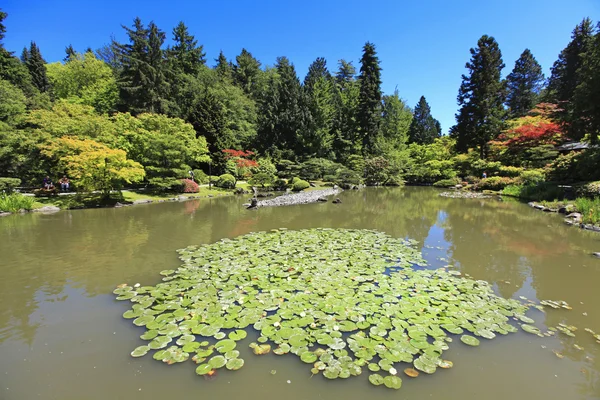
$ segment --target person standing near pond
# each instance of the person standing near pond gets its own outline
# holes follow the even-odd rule
[[[191,180],[195,182],[194,175],[194,174],[193,170],[190,170],[189,173]]]
[[[482,178],[485,179],[487,178],[487,173],[484,171],[482,175]]]
[[[63,176],[59,181],[61,187],[61,191],[67,192],[69,189],[70,180],[64,175]]]

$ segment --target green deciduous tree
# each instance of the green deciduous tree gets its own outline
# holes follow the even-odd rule
[[[507,92],[506,105],[512,118],[517,118],[526,115],[538,102],[544,79],[542,68],[529,49],[525,49],[516,62],[513,70],[507,77]]]
[[[505,84],[501,79],[501,72],[504,67],[500,50],[497,41],[492,37],[485,35],[479,39],[477,48],[471,48],[471,59],[466,65],[470,75],[463,75],[458,97],[458,103],[461,107],[456,117],[456,124],[452,129],[451,134],[456,137],[457,149],[462,152],[466,152],[469,147],[477,147],[482,158],[487,157],[488,147],[488,142],[499,134],[502,128],[505,111],[503,106],[505,99]]]
[[[363,48],[363,55],[361,59],[361,65],[359,79],[360,87],[359,100],[357,112],[357,119],[359,128],[363,142],[363,152],[370,155],[373,151],[379,132],[379,127],[381,119],[381,100],[382,96],[381,89],[381,76],[380,78],[381,68],[376,53],[374,44],[367,42]]]
[[[84,54],[77,54],[71,57],[70,61],[63,63],[58,62],[47,65],[47,73],[53,87],[54,94],[57,98],[66,99],[71,102],[93,106],[100,113],[109,112],[114,110],[118,101],[118,89],[115,77],[111,69],[107,64],[99,60],[93,53],[89,52]]]
[[[6,80],[0,79],[0,121],[1,121],[10,125],[14,125],[22,119],[26,110],[26,97],[20,89]]]
[[[433,143],[433,141],[441,135],[441,130],[438,122],[431,114],[431,109],[424,96],[421,97],[414,110],[413,117],[408,134],[410,143],[428,144]]]

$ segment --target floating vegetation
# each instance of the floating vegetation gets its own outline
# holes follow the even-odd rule
[[[239,358],[238,343],[256,330],[259,335],[250,345],[255,354],[296,355],[314,375],[321,373],[327,379],[346,378],[370,371],[368,379],[372,384],[399,390],[402,383],[398,370],[413,378],[421,372],[428,374],[453,366],[452,362],[441,358],[453,339],[448,335],[461,335],[460,339],[465,345],[478,346],[481,338],[488,340],[519,330],[509,318],[521,323],[524,331],[537,334],[539,330],[530,324],[534,321],[524,315],[529,306],[517,300],[498,297],[487,282],[462,277],[458,271],[430,270],[412,267],[426,265],[413,242],[394,238],[376,231],[320,229],[292,231],[282,229],[245,235],[232,240],[225,239],[211,245],[191,246],[178,251],[183,264],[179,269],[162,271],[163,281],[155,286],[119,286],[114,292],[119,300],[130,300],[134,305],[122,316],[147,329],[140,337],[149,343],[133,350],[132,357],[140,357],[152,350],[157,350],[152,357],[168,364],[183,362],[191,358],[199,375],[211,376],[220,368],[235,370],[244,367],[244,360]]]

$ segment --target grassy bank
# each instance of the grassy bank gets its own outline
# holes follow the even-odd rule
[[[31,197],[26,196],[16,193],[8,194],[0,193],[0,211],[13,213],[17,212],[21,210],[32,210],[35,206],[35,199]]]

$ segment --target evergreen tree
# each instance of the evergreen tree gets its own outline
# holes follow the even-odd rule
[[[359,83],[355,80],[356,70],[352,64],[342,59],[339,62],[339,68],[335,78],[335,95],[334,99],[335,107],[335,112],[332,123],[333,147],[336,159],[341,162],[345,162],[350,155],[360,153],[362,148],[362,142],[358,135],[358,128],[356,116],[358,106],[359,90]]]
[[[478,147],[482,158],[487,157],[488,147],[488,141],[496,137],[502,129],[505,112],[503,105],[505,100],[505,84],[501,79],[501,72],[504,67],[500,50],[497,41],[492,37],[485,35],[479,39],[477,48],[471,48],[471,60],[465,65],[469,72],[469,76],[463,75],[458,97],[458,103],[461,107],[456,117],[456,125],[452,128],[451,133],[457,140],[457,151],[466,152],[471,147]]]
[[[441,136],[440,122],[433,118],[431,114],[431,109],[424,96],[421,97],[414,110],[413,117],[408,133],[410,143],[428,144],[432,143],[436,138]]]
[[[575,90],[573,97],[571,129],[571,137],[578,139],[588,133],[592,143],[597,143],[600,135],[600,24],[598,24],[598,28],[585,53],[582,54],[582,60],[581,65],[577,72],[579,83]]]
[[[363,151],[364,155],[373,153],[375,143],[379,132],[379,127],[381,119],[381,100],[382,96],[381,89],[380,67],[374,44],[367,42],[363,48],[363,55],[361,59],[361,64],[359,80],[360,84],[359,105],[358,103],[357,118],[359,127],[363,142]]]
[[[50,88],[49,80],[46,75],[45,60],[44,60],[38,47],[35,42],[31,42],[30,48],[28,52],[24,50],[23,56],[24,62],[28,69],[32,79],[32,82],[37,89],[42,93],[47,92]]]
[[[356,72],[356,68],[352,64],[352,62],[348,62],[343,59],[339,60],[339,68],[336,74],[336,80],[338,84],[342,84],[344,82],[349,82],[355,79]]]
[[[220,79],[226,81],[231,82],[233,78],[233,68],[231,64],[227,59],[224,54],[222,50],[221,50],[217,59],[215,58],[216,64],[214,68],[216,71]]]
[[[311,117],[310,120],[311,124],[300,138],[300,144],[306,154],[311,156],[326,157],[330,156],[333,138],[332,133],[332,124],[335,111],[334,94],[334,87],[331,75],[327,68],[325,58],[318,58],[309,66],[309,70],[304,82],[304,89]]]
[[[331,75],[327,68],[325,59],[319,56],[309,67],[309,69],[304,81],[304,87],[310,91],[311,91],[316,82],[321,78],[331,79]]]
[[[4,19],[9,15],[0,9],[0,78],[7,81],[21,89],[26,96],[30,97],[34,96],[37,92],[31,81],[31,77],[27,68],[13,53],[5,49],[2,41],[5,37],[6,29],[3,23]],[[24,49],[27,58],[29,57],[27,49]]]
[[[404,149],[407,142],[409,129],[413,120],[413,114],[410,109],[400,97],[397,88],[392,95],[387,95],[383,96],[382,118],[381,127],[381,137],[383,144],[380,143],[380,152],[385,155],[392,150],[400,150]]]
[[[538,103],[540,93],[544,81],[544,77],[541,66],[534,57],[529,49],[525,49],[515,64],[513,71],[507,76],[507,94],[506,105],[512,118],[516,118],[524,116]]]
[[[126,44],[114,43],[122,68],[119,79],[121,98],[124,103],[125,108],[135,114],[145,112],[166,112],[169,108],[169,88],[165,76],[165,62],[162,47],[165,40],[165,35],[152,21],[146,29],[138,17],[134,21],[133,29],[123,26],[127,33],[130,43]]]
[[[63,60],[64,62],[68,62],[76,58],[76,52],[72,45],[70,43],[65,49],[66,56],[65,57]]]
[[[5,36],[6,30],[6,28],[3,22],[6,18],[8,14],[0,9],[0,46],[4,47],[3,46],[3,43],[2,43]]]
[[[182,73],[196,75],[199,71],[200,67],[205,64],[205,55],[202,45],[198,46],[198,42],[193,35],[189,34],[188,29],[183,22],[180,22],[173,30],[173,40],[175,44],[167,49],[166,54],[171,70],[176,73]]]
[[[20,59],[23,64],[26,64],[28,61],[30,57],[30,53],[28,49],[25,47],[24,47],[21,54]]]
[[[242,49],[241,54],[236,57],[236,63],[233,70],[234,82],[237,86],[241,88],[244,92],[252,97],[256,97],[257,92],[257,88],[260,72],[261,63],[255,58],[246,49]]]

